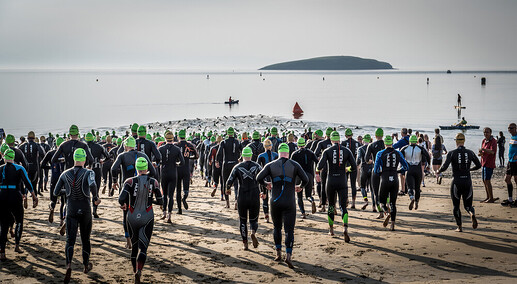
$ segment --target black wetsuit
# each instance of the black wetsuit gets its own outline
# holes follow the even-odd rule
[[[481,164],[477,156],[472,151],[467,149],[463,146],[459,146],[458,148],[449,152],[447,156],[446,160],[439,170],[440,173],[446,170],[452,162],[452,170],[453,178],[450,191],[451,197],[453,204],[453,213],[458,226],[462,225],[460,206],[460,199],[463,198],[464,207],[466,211],[473,214],[475,213],[474,208],[472,205],[473,199],[473,193],[472,182],[470,172],[481,168]],[[471,168],[471,163],[474,163],[474,167]]]
[[[15,244],[19,245],[23,229],[23,224],[24,212],[22,195],[25,191],[21,185],[24,184],[26,189],[32,193],[33,191],[33,187],[26,171],[22,166],[11,163],[6,163],[0,167],[0,248],[0,252],[5,254],[5,248],[7,240],[7,234],[13,223],[13,217],[16,224],[15,229]]]
[[[373,190],[371,188],[371,177],[373,168],[373,164],[368,164],[365,156],[368,145],[364,145],[359,147],[357,151],[356,164],[361,167],[360,182],[361,191],[363,199],[367,199],[367,194],[368,188],[370,188],[371,194],[372,202],[375,206],[375,199]]]
[[[161,169],[161,185],[163,193],[163,212],[172,212],[174,199],[173,198],[174,194],[177,184],[177,167],[183,166],[185,162],[183,155],[180,149],[176,146],[172,144],[165,144],[158,149],[161,154],[162,158]],[[181,193],[178,189],[176,199],[179,204],[181,200]]]
[[[67,204],[66,207],[66,230],[67,240],[65,249],[66,261],[67,266],[72,262],[75,243],[78,229],[80,229],[80,233],[82,245],[82,250],[83,264],[88,266],[91,251],[90,238],[92,226],[92,217],[90,199],[90,192],[94,203],[98,198],[97,186],[95,182],[95,173],[91,170],[86,169],[82,167],[74,167],[65,171],[60,177],[54,191],[54,196],[66,195]]]
[[[328,171],[327,171],[326,167],[324,167],[320,174],[321,180],[321,181],[317,186],[318,195],[320,196],[320,200],[321,204],[325,205],[327,202],[327,194],[326,187],[327,175]],[[320,140],[317,144],[314,152],[319,159],[321,159],[321,156],[324,150],[332,146],[332,144],[330,140],[330,138],[324,140]]]
[[[298,148],[297,144],[293,142],[291,142],[287,143],[287,144],[289,148],[289,157],[291,157],[292,153],[294,153]]]
[[[28,141],[20,146],[20,150],[23,152],[28,163],[27,172],[32,185],[36,187],[38,184],[38,180],[40,171],[40,167],[39,165],[45,154],[45,153],[41,146],[32,139],[28,139]],[[37,189],[38,194],[42,194],[41,192],[41,188]]]
[[[356,173],[357,168],[354,156],[350,150],[337,143],[323,151],[321,158],[317,166],[317,170],[321,170],[326,167],[328,172],[328,175],[326,183],[327,197],[329,202],[328,213],[327,211],[329,225],[332,226],[334,222],[334,211],[337,197],[339,197],[339,205],[344,226],[348,226],[348,213],[347,209],[348,191],[346,168],[348,163],[350,166],[352,175]]]
[[[123,146],[119,145],[113,148],[108,152],[110,156],[111,164],[110,168],[108,169],[109,173],[109,196],[113,196],[114,194],[114,190],[112,186],[113,184],[113,178],[111,168],[118,155],[118,153],[119,149],[124,148]],[[123,180],[120,178],[118,183],[121,184],[122,184]]]
[[[181,201],[184,201],[186,204],[186,199],[188,198],[191,175],[191,160],[195,160],[199,158],[195,145],[191,143],[183,140],[174,144],[180,149],[184,159],[184,165],[177,167],[177,182],[176,186],[177,192],[176,196],[177,200],[178,212],[181,213],[182,211]],[[183,196],[181,199],[181,190],[183,190]]]
[[[148,140],[143,137],[141,137],[136,140],[136,150],[144,153],[148,156],[151,161],[156,161],[157,164],[159,164],[161,160],[161,155],[157,148],[156,144],[152,141]]]
[[[278,154],[269,150],[265,150],[264,152],[259,155],[257,161],[259,165],[264,169],[265,165],[272,161],[277,159],[278,158]],[[262,187],[261,190],[265,194],[266,198],[263,201],[263,211],[265,215],[269,215],[269,191]],[[268,183],[270,180],[268,177],[267,179]]]
[[[55,163],[51,163],[50,167],[51,171],[50,195],[51,204],[50,205],[52,209],[54,209],[58,198],[54,194],[54,190],[57,183],[60,177],[64,170],[64,157],[59,162]],[[57,150],[57,148],[46,153],[41,163],[42,167],[46,166],[51,160]],[[62,221],[65,216],[64,211],[65,201],[65,197],[61,195],[60,213],[60,217]]]
[[[341,142],[341,145],[349,149],[351,152],[355,161],[357,155],[357,151],[360,146],[361,148],[361,144],[354,139],[352,138],[347,138],[347,139]],[[347,172],[346,174],[348,179],[350,180],[350,185],[352,194],[352,198],[355,199],[357,194],[357,185],[356,187],[357,181],[357,172],[351,173]]]
[[[10,150],[11,149],[16,152],[15,153],[14,162],[17,164],[22,166],[27,172],[29,167],[29,166],[25,156],[23,152],[19,149],[13,146],[10,146]]]
[[[41,162],[40,165],[39,180],[38,187],[40,192],[46,185],[48,181],[48,175],[50,167],[46,166],[41,166]],[[44,151],[45,155],[44,156],[51,150],[51,147],[46,143],[39,143],[39,144]],[[41,161],[43,158],[44,157],[41,157]]]
[[[223,184],[223,188],[226,188],[226,183],[229,177],[234,166],[237,165],[242,150],[241,145],[234,137],[229,137],[229,138],[221,142],[217,152],[216,160],[217,160],[222,168]],[[234,184],[235,198],[239,197],[238,196],[238,184]],[[224,192],[225,199],[228,200],[228,195]]]
[[[314,153],[309,149],[302,147],[291,154],[291,160],[298,162],[308,177],[309,181],[306,186],[304,192],[305,190],[305,198],[311,202],[314,202],[314,197],[313,199],[312,195],[314,180],[314,164],[318,163],[318,159]],[[303,202],[303,191],[297,193],[298,206],[302,214],[304,214],[305,210]]]
[[[251,161],[245,161],[236,165],[233,169],[227,182],[227,189],[229,189],[237,179],[240,185],[237,202],[238,204],[238,211],[240,219],[240,231],[242,239],[247,242],[248,229],[247,228],[247,220],[249,214],[250,228],[253,232],[256,232],[258,228],[258,220],[260,205],[260,194],[259,185],[256,179],[256,177],[262,168],[258,163]]]
[[[108,185],[108,188],[111,189],[112,183],[111,171],[111,167],[114,161],[115,157],[112,156],[111,150],[117,146],[111,143],[107,143],[102,145],[106,150],[109,154],[107,159],[103,161],[102,168],[102,177],[104,181],[105,186]]]
[[[211,165],[212,169],[212,177],[214,184],[215,188],[216,187],[220,185],[221,193],[221,199],[223,195],[224,197],[224,190],[223,186],[224,184],[222,176],[222,169],[220,166],[219,168],[215,166],[215,162],[217,161],[216,157],[220,144],[216,144],[210,148],[209,161]]]
[[[406,174],[406,184],[408,188],[408,195],[417,202],[419,201],[420,197],[420,186],[423,178],[422,165],[424,165],[426,161],[430,163],[431,161],[430,156],[427,150],[417,144],[405,146],[400,150],[408,164],[409,168]]]
[[[51,163],[57,163],[60,157],[65,157],[65,169],[69,169],[74,167],[74,162],[73,157],[76,149],[81,148],[85,150],[86,154],[86,164],[92,164],[94,161],[93,157],[87,144],[81,141],[77,140],[71,140],[64,142],[60,145],[52,158]]]
[[[373,161],[372,165],[375,163],[377,155],[378,152],[384,149],[385,149],[384,141],[382,140],[378,140],[369,144],[366,150],[365,157],[365,161],[367,162],[371,160],[372,161]],[[372,200],[373,203],[377,205],[377,209],[380,211],[379,201],[378,197],[379,195],[380,179],[380,175],[372,171],[371,178],[371,185],[372,191],[374,194]]]
[[[390,212],[391,215],[391,220],[395,221],[397,212],[396,207],[396,202],[399,185],[398,172],[398,166],[401,165],[402,169],[402,173],[408,170],[408,165],[401,152],[391,147],[378,152],[376,156],[374,168],[374,173],[379,174],[380,176],[380,183],[378,201],[384,212]],[[389,196],[390,211],[387,209],[387,200]]]
[[[152,206],[153,200],[153,194],[156,198],[155,204],[162,205],[163,201],[158,181],[145,175],[129,178],[125,181],[123,189],[119,197],[119,205],[128,204],[127,217],[127,224],[132,245],[131,260],[133,271],[142,270],[146,260],[147,252],[154,226],[154,214]]]
[[[101,161],[104,157],[104,161],[105,160],[109,159],[109,155],[106,149],[102,146],[92,141],[91,142],[87,142],[87,144],[93,157],[94,161],[91,166],[91,168],[95,174],[95,182],[97,186],[97,191],[98,193],[100,188],[102,177],[102,165]],[[97,205],[93,204],[93,214],[95,215],[97,211]]]
[[[136,151],[135,149],[119,154],[113,164],[111,169],[114,183],[117,183],[119,173],[122,169],[122,181],[137,175],[135,164],[136,160],[140,157],[144,157],[148,162],[148,169],[150,177],[154,177],[156,173],[154,168],[151,162],[145,153]],[[126,239],[129,236],[128,230],[126,222],[126,212],[124,212],[123,219],[123,225]]]
[[[295,179],[299,177],[302,182],[300,187],[305,187],[309,181],[307,176],[302,168],[297,162],[284,158],[280,158],[267,164],[257,176],[257,181],[264,186],[266,186],[266,177],[272,178],[272,185],[270,201],[272,219],[274,226],[274,233],[273,231],[275,245],[277,250],[281,249],[282,234],[281,233],[283,224],[286,236],[285,243],[287,253],[292,253],[294,238],[294,229],[296,217],[295,188]]]

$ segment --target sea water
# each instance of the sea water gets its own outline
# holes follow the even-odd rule
[[[63,132],[72,124],[77,124],[82,129],[128,125],[134,122],[143,123],[196,118],[214,118],[219,116],[261,114],[292,118],[292,108],[297,101],[305,112],[300,120],[338,123],[345,126],[358,127],[355,134],[373,133],[375,127],[384,127],[387,133],[399,132],[401,127],[406,127],[426,133],[432,138],[434,134],[433,130],[440,125],[450,125],[458,121],[457,112],[453,107],[457,101],[457,93],[462,95],[462,105],[467,107],[461,112],[469,124],[482,126],[479,130],[466,130],[467,146],[476,151],[481,143],[483,126],[492,127],[495,137],[501,130],[508,138],[507,127],[508,123],[517,121],[514,108],[517,90],[517,72],[455,72],[448,74],[441,72],[370,71],[364,72],[275,72],[245,71],[241,72],[141,70],[112,71],[108,70],[68,71],[29,70],[21,71],[4,71],[0,72],[0,128],[17,136],[24,135],[30,130],[35,130],[38,135],[51,131]],[[459,131],[441,131],[446,139],[446,146],[453,147],[453,137]],[[231,107],[223,103],[231,97],[241,102]],[[488,79],[485,87],[481,85],[481,77]]]

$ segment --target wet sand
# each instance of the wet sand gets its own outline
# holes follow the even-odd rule
[[[349,216],[351,244],[345,243],[342,237],[340,217],[336,217],[336,237],[329,237],[326,214],[318,212],[304,220],[297,216],[293,257],[294,269],[290,269],[282,262],[274,262],[272,224],[265,223],[261,210],[258,234],[259,248],[244,252],[238,229],[238,211],[223,208],[224,204],[216,195],[213,199],[199,176],[195,175],[189,198],[189,210],[184,210],[183,215],[173,214],[173,225],[159,220],[160,210],[155,204],[155,227],[142,277],[143,283],[196,282],[218,283],[227,282],[251,283],[264,282],[297,282],[308,283],[351,282],[363,283],[384,282],[388,283],[415,282],[515,283],[517,276],[517,208],[502,207],[498,204],[485,204],[478,202],[486,196],[480,178],[474,178],[474,202],[480,227],[473,231],[469,218],[463,209],[464,233],[456,233],[449,192],[450,179],[445,177],[442,185],[436,185],[431,178],[427,179],[418,210],[408,211],[408,196],[399,197],[396,232],[391,232],[382,227],[382,221],[375,219],[376,213],[371,212],[371,206],[365,211],[349,209]],[[8,261],[0,264],[0,281],[8,283],[61,283],[65,272],[64,249],[66,238],[58,234],[58,223],[47,224],[49,198],[46,192],[37,209],[27,209],[22,247],[26,251],[20,255],[14,252],[13,239],[9,239],[7,250]],[[123,230],[121,225],[122,213],[115,200],[104,195],[98,211],[102,218],[93,221],[91,261],[95,268],[87,275],[82,273],[80,240],[78,239],[74,256],[72,280],[78,283],[105,282],[133,282],[129,251],[124,248]],[[506,198],[506,188],[499,169],[495,181],[495,197]],[[306,210],[311,205],[306,202]]]

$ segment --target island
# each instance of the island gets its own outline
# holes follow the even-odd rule
[[[366,70],[393,69],[392,65],[388,63],[379,61],[372,59],[368,59],[350,56],[328,56],[326,57],[320,57],[308,59],[286,62],[269,65],[259,69],[260,70]]]

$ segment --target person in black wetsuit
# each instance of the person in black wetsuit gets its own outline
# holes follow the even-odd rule
[[[147,175],[149,164],[147,158],[140,157],[136,160],[135,167],[139,176],[129,178],[125,181],[123,189],[119,197],[118,201],[124,211],[127,215],[126,219],[132,245],[131,258],[132,267],[135,274],[135,283],[140,283],[141,273],[147,257],[147,251],[153,231],[154,223],[154,215],[152,203],[162,205],[163,201],[158,181],[152,178]],[[156,202],[154,202],[154,195],[156,198]]]
[[[178,209],[178,214],[182,214],[182,204],[187,211],[188,209],[188,204],[186,200],[188,197],[191,177],[191,160],[197,160],[199,157],[195,145],[185,140],[186,132],[185,130],[180,130],[178,135],[180,141],[174,144],[181,150],[184,160],[184,165],[177,167],[177,182],[176,189],[177,191],[176,198]],[[181,192],[183,189],[183,196],[181,199]]]
[[[475,229],[479,226],[475,215],[475,211],[472,205],[473,201],[473,193],[472,182],[470,172],[481,168],[481,164],[474,152],[464,147],[465,137],[462,133],[458,133],[455,138],[457,149],[453,150],[448,153],[445,161],[438,171],[438,173],[444,172],[452,163],[452,173],[453,177],[450,192],[453,205],[453,212],[457,225],[456,231],[462,232],[462,225],[460,205],[460,200],[462,197],[464,207],[470,215],[472,222],[472,227]],[[474,163],[474,167],[470,168],[472,163]]]
[[[376,161],[377,153],[385,148],[383,137],[384,133],[382,128],[377,128],[375,132],[376,141],[369,144],[366,150],[365,156],[365,160],[367,164],[373,165]],[[371,188],[373,193],[372,200],[373,204],[376,205],[379,214],[376,219],[381,219],[385,216],[382,210],[381,210],[378,197],[380,184],[380,175],[372,171],[371,176]]]
[[[154,161],[159,165],[161,161],[161,155],[157,148],[156,144],[153,141],[146,139],[146,134],[147,134],[145,126],[141,125],[142,126],[139,126],[137,131],[138,137],[136,141],[136,150],[145,153],[151,161]]]
[[[56,205],[57,199],[54,195],[54,190],[57,183],[61,174],[63,173],[64,169],[64,159],[63,157],[56,163],[51,163],[50,169],[51,169],[50,197],[51,202],[49,205],[50,212],[49,217],[49,223],[53,223],[54,217],[54,209]],[[41,163],[41,167],[46,166],[51,160],[57,149],[54,149],[48,152],[47,152],[43,159]],[[63,226],[65,217],[64,210],[65,200],[64,196],[61,196],[60,213],[60,222],[61,220],[60,226]],[[63,138],[59,137],[56,141],[56,146],[58,147],[64,142]]]
[[[505,146],[506,142],[505,137],[502,131],[499,132],[499,137],[497,138],[498,152],[500,167],[504,167],[505,163]]]
[[[366,209],[369,203],[368,204],[367,192],[369,188],[371,194],[373,211],[376,212],[375,207],[375,202],[374,195],[373,191],[371,187],[371,176],[373,168],[373,164],[367,163],[365,158],[366,151],[368,146],[371,141],[371,137],[369,134],[365,134],[363,140],[364,145],[363,145],[357,149],[356,163],[359,169],[360,166],[360,187],[363,199],[366,203],[361,207],[362,211]]]
[[[242,150],[241,145],[238,140],[234,138],[234,130],[231,126],[227,131],[227,135],[229,136],[226,140],[222,141],[217,152],[216,161],[216,167],[222,167],[223,188],[226,188],[226,183],[229,177],[234,166],[237,165]],[[239,197],[238,196],[238,184],[234,184],[235,198]],[[225,191],[226,208],[229,208],[229,198]],[[237,209],[237,201],[235,204],[235,209]]]
[[[287,137],[287,143],[289,147],[289,156],[291,156],[298,148],[297,143],[295,143],[295,138],[294,134],[290,133],[289,133]]]
[[[410,145],[405,146],[400,150],[408,164],[409,168],[406,174],[406,182],[408,189],[408,194],[410,198],[409,210],[415,209],[416,211],[418,208],[418,204],[420,197],[420,186],[423,179],[423,175],[422,166],[427,162],[431,161],[429,153],[421,146],[417,145],[418,140],[416,135],[412,135],[409,139]]]
[[[319,173],[323,168],[327,168],[328,174],[326,185],[327,195],[329,203],[328,213],[329,233],[332,237],[334,234],[333,228],[335,207],[336,201],[336,197],[339,197],[339,205],[344,226],[344,239],[348,244],[350,240],[348,233],[348,217],[347,204],[348,200],[347,175],[347,164],[350,165],[350,173],[355,176],[357,168],[355,158],[350,150],[340,144],[340,136],[337,131],[333,131],[330,136],[333,145],[325,150],[323,152],[316,169],[316,180],[321,180]]]
[[[15,147],[15,139],[13,135],[9,134],[6,137],[5,142],[15,153],[14,162],[17,164],[22,166],[27,172],[28,168],[28,163],[25,156],[21,150]]]
[[[67,170],[61,175],[54,190],[54,196],[66,195],[67,202],[66,209],[66,231],[67,239],[65,248],[66,262],[67,267],[64,282],[69,283],[71,276],[71,269],[75,243],[78,229],[80,229],[80,233],[82,246],[82,255],[84,268],[83,272],[87,273],[92,270],[93,265],[89,262],[91,247],[90,238],[92,227],[92,217],[90,199],[90,192],[94,204],[99,205],[101,201],[98,196],[97,187],[95,183],[95,173],[91,170],[84,168],[87,155],[85,149],[79,148],[74,151],[73,157],[74,163],[74,167]]]
[[[113,179],[113,189],[119,189],[118,178],[119,173],[122,169],[122,180],[124,181],[129,178],[136,176],[137,173],[135,167],[135,163],[138,157],[142,157],[146,158],[149,164],[149,176],[154,177],[156,174],[155,170],[151,162],[145,153],[136,151],[135,149],[136,145],[135,139],[131,136],[126,139],[124,148],[126,152],[119,154],[116,159],[111,168]],[[127,248],[131,248],[131,242],[126,222],[126,212],[124,212],[123,219],[123,224],[126,240],[127,241],[126,246]]]
[[[261,164],[261,167],[265,167],[265,165],[278,158],[278,154],[277,153],[272,151],[272,142],[268,139],[264,140],[263,147],[265,149],[264,152],[259,155],[257,161],[260,166]],[[267,190],[263,187],[262,187],[261,191],[265,193],[265,197],[263,200],[263,206],[264,218],[268,224],[269,222],[269,200],[268,198],[269,194]],[[269,178],[267,181],[270,182]]]
[[[222,136],[218,135],[216,139],[215,145],[211,146],[210,150],[209,151],[208,162],[211,167],[212,167],[213,187],[214,187],[211,196],[214,197],[216,192],[219,185],[221,186],[221,201],[225,200],[224,199],[223,187],[224,183],[222,177],[222,168],[218,167],[216,167],[216,165],[217,157],[216,159],[217,154],[220,144],[223,140]]]
[[[252,149],[253,153],[251,160],[256,162],[258,160],[258,156],[265,151],[264,147],[260,139],[260,135],[258,131],[254,131],[252,135],[252,141],[250,142],[248,146]]]
[[[107,186],[109,190],[110,189],[112,185],[112,181],[111,172],[110,170],[112,165],[114,161],[114,158],[110,153],[111,150],[116,147],[116,142],[114,141],[113,140],[112,136],[108,135],[107,137],[106,135],[106,143],[101,145],[106,149],[106,151],[109,156],[104,161],[102,164],[102,171],[103,187],[102,194],[104,194]],[[112,143],[115,142],[115,144]]]
[[[34,141],[36,137],[33,131],[29,131],[27,138],[27,142],[23,143],[19,148],[24,154],[28,164],[27,172],[32,184],[35,188],[38,184],[39,175],[40,171],[40,167],[39,165],[45,154],[44,150],[43,150],[39,144]],[[42,195],[41,188],[36,189],[38,195]]]
[[[346,139],[341,142],[341,145],[349,149],[351,152],[355,161],[357,155],[357,151],[360,146],[361,148],[361,144],[354,139],[353,138],[353,133],[351,129],[347,128],[345,131],[345,135]],[[352,202],[351,209],[355,209],[355,203],[357,192],[357,171],[352,174],[349,172],[346,173],[348,179],[350,180],[350,186],[352,193]]]
[[[39,182],[38,187],[40,191],[47,191],[48,176],[49,170],[51,168],[44,166],[46,167],[40,167],[39,177]],[[50,145],[46,143],[46,139],[45,136],[41,136],[39,145],[40,145],[46,155],[51,149]]]
[[[111,165],[109,171],[110,180],[109,181],[109,191],[108,196],[110,197],[114,195],[113,180],[113,178],[111,168],[118,155],[118,151],[122,148],[124,150],[123,139],[119,137],[116,141],[115,144],[116,146],[109,151],[110,159],[111,161],[112,159]],[[121,185],[122,181],[122,180],[118,181]]]
[[[316,211],[316,205],[314,199],[312,195],[314,180],[314,164],[318,163],[318,159],[314,153],[309,149],[305,148],[305,139],[302,137],[300,137],[297,142],[299,149],[291,154],[291,159],[299,163],[305,172],[308,177],[309,181],[305,189],[305,198],[311,202],[312,210],[313,215]],[[302,214],[302,218],[305,219],[306,215],[304,206],[303,201],[303,192],[301,191],[297,193],[298,202],[298,206]]]
[[[158,149],[162,157],[161,169],[161,185],[163,193],[163,215],[161,219],[167,218],[167,223],[171,223],[171,214],[173,207],[173,198],[177,183],[177,167],[183,166],[185,162],[183,154],[179,148],[173,144],[174,136],[172,132],[169,131],[164,135],[167,143]],[[178,202],[181,198],[181,192],[178,189],[177,198]]]
[[[260,191],[256,177],[262,168],[258,163],[251,161],[253,153],[251,147],[245,147],[242,152],[242,156],[244,161],[238,164],[233,168],[226,185],[226,194],[231,195],[231,187],[237,179],[240,185],[237,199],[240,222],[240,231],[243,242],[244,250],[248,250],[248,236],[247,221],[249,216],[252,243],[254,248],[258,248],[258,241],[256,237],[256,232],[258,228],[258,221],[260,205]]]
[[[7,241],[7,234],[13,222],[13,217],[16,224],[15,233],[15,251],[19,253],[23,252],[19,246],[23,228],[24,209],[23,206],[23,196],[26,190],[20,186],[23,183],[28,191],[30,192],[33,200],[33,209],[38,205],[38,198],[28,177],[26,170],[20,165],[14,164],[15,152],[11,149],[6,149],[3,155],[4,165],[0,166],[0,261],[6,261],[5,249]]]
[[[397,210],[396,209],[396,201],[398,193],[399,184],[398,175],[398,170],[399,164],[402,168],[401,173],[408,171],[408,165],[401,152],[393,148],[393,140],[391,136],[387,135],[384,140],[385,149],[378,152],[377,151],[374,168],[374,173],[380,175],[380,182],[378,198],[378,202],[386,215],[383,225],[385,228],[388,224],[391,217],[391,225],[390,230],[394,232],[395,226],[395,222]],[[388,197],[390,207],[388,210],[387,203]]]
[[[86,154],[86,160],[87,164],[92,164],[94,160],[89,149],[87,144],[79,140],[79,130],[76,125],[72,125],[69,130],[70,140],[63,142],[56,152],[52,158],[51,163],[55,163],[59,162],[60,157],[65,157],[65,169],[69,169],[74,167],[74,163],[73,156],[76,149],[81,148],[85,150]]]
[[[327,198],[328,198],[327,194],[326,187],[327,174],[328,172],[326,168],[323,168],[320,175],[321,179],[320,181],[321,193],[320,203],[318,207],[322,207],[321,208],[320,212],[326,212],[325,207],[327,203]],[[317,145],[314,152],[318,158],[319,159],[321,159],[321,156],[324,150],[332,146],[331,139],[330,141],[330,136],[333,131],[334,130],[330,127],[329,126],[326,130],[326,139],[320,141]]]
[[[278,148],[280,158],[267,164],[259,173],[257,177],[257,181],[271,191],[270,198],[271,213],[274,226],[274,230],[273,235],[276,248],[276,256],[275,261],[281,260],[282,236],[282,225],[284,226],[285,234],[286,257],[285,261],[290,268],[294,268],[291,261],[294,238],[294,229],[296,218],[296,213],[295,192],[300,192],[307,184],[310,181],[301,166],[296,162],[289,159],[289,148],[287,144],[281,143]],[[300,178],[302,185],[295,185],[296,178]],[[266,181],[267,177],[271,178],[272,183]],[[264,193],[260,197],[265,198]]]
[[[91,168],[95,174],[95,181],[97,188],[97,192],[99,192],[102,178],[102,161],[109,159],[109,155],[105,148],[94,141],[94,136],[90,133],[86,133],[85,139],[89,148],[91,153],[94,160],[93,165],[92,163]],[[93,204],[93,218],[99,218],[97,211],[97,205]]]
[[[278,130],[276,127],[272,127],[270,133],[271,131],[271,136],[266,139],[269,139],[272,143],[272,148],[273,152],[278,152],[278,147],[281,142],[282,144],[282,140],[278,137]]]

